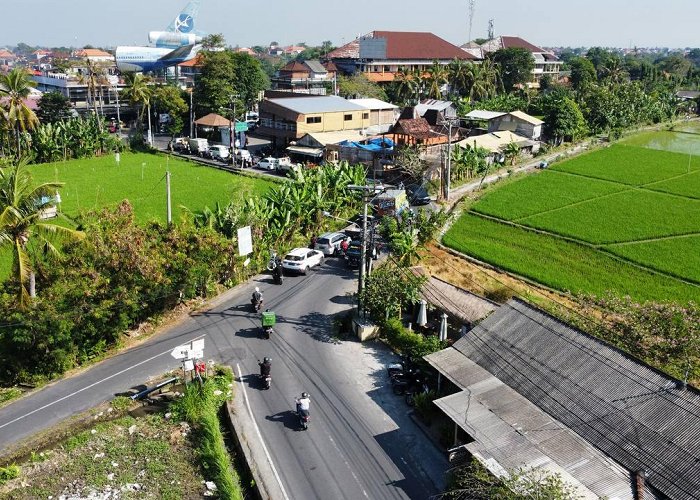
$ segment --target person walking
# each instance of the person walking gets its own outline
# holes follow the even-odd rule
[[[317,242],[317,237],[315,234],[311,237],[310,242],[310,247],[311,249],[315,249],[315,246]]]

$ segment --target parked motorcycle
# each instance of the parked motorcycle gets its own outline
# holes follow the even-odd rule
[[[403,373],[413,368],[414,368],[414,364],[410,357],[403,354],[400,362],[396,363],[389,364],[387,367],[387,371],[389,378],[398,373]]]
[[[397,395],[403,395],[414,390],[414,388],[419,387],[423,384],[423,380],[420,374],[417,371],[410,374],[407,374],[402,376],[398,376],[392,379],[392,388],[393,392]]]

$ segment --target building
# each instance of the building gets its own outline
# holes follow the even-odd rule
[[[338,70],[346,74],[364,74],[370,81],[383,83],[393,81],[400,69],[426,71],[436,61],[440,64],[447,65],[455,59],[468,60],[475,60],[474,56],[454,45],[431,33],[423,32],[408,32],[374,31],[330,52],[327,57],[334,62]]]
[[[469,121],[480,123],[486,123],[486,130],[490,133],[498,131],[510,131],[533,141],[540,141],[542,134],[543,121],[521,111],[514,111],[509,113],[480,110],[473,110],[464,117]]]
[[[453,102],[431,99],[424,99],[414,107],[414,112],[417,117],[423,117],[433,126],[443,125],[446,120],[457,118],[457,108]]]
[[[288,63],[277,71],[276,75],[271,80],[273,90],[288,90],[294,92],[304,92],[319,95],[325,95],[327,88],[333,89],[335,84],[336,74],[336,66],[331,62],[322,63],[318,60],[298,61],[295,60]]]
[[[462,46],[462,50],[474,57],[482,59],[487,55],[495,52],[501,49],[514,48],[521,48],[529,51],[532,55],[535,64],[532,75],[531,80],[527,85],[531,88],[539,88],[539,82],[542,77],[549,76],[554,82],[558,81],[560,71],[562,63],[555,54],[539,47],[519,37],[513,36],[499,36],[480,45],[470,42]]]
[[[11,68],[14,64],[17,58],[13,53],[6,49],[0,49],[0,67]]]
[[[700,497],[700,391],[649,366],[620,350],[563,322],[520,300],[510,300],[448,348],[424,357],[428,362],[453,384],[454,393],[436,400],[435,404],[455,423],[453,456],[463,453],[473,456],[498,477],[511,469],[534,467],[558,473],[585,498],[652,499],[687,499]]]
[[[260,121],[257,134],[270,139],[273,143],[273,147],[286,147],[290,141],[296,141],[307,133],[331,132],[366,129],[370,124],[370,110],[360,105],[337,96],[325,96],[299,95],[290,93],[288,97],[267,97],[259,103],[259,111]]]
[[[81,59],[85,60],[86,59],[92,62],[107,63],[115,64],[115,59],[113,55],[100,49],[82,49],[76,50],[73,54],[73,58]]]
[[[400,108],[393,104],[373,98],[364,98],[360,99],[348,99],[349,102],[359,105],[369,110],[369,124],[364,131],[366,136],[384,134],[389,131],[397,121],[400,114]]]

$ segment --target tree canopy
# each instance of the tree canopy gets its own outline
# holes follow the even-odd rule
[[[496,51],[493,57],[495,61],[500,68],[500,76],[506,91],[511,91],[517,86],[529,82],[532,78],[535,63],[531,53],[525,49],[521,48],[511,47]]]

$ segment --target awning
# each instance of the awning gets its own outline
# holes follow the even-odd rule
[[[319,157],[323,156],[323,149],[300,146],[290,146],[285,149],[289,152],[314,157]]]

